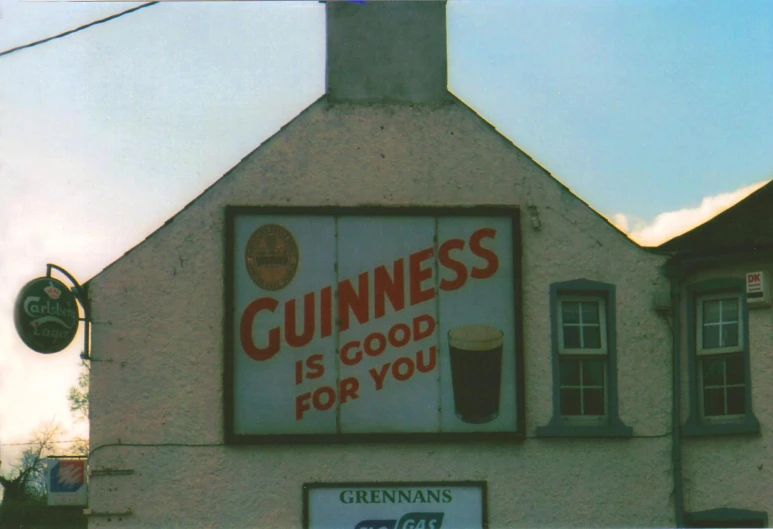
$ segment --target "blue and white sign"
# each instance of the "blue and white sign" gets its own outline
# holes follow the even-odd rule
[[[311,484],[305,486],[306,517],[305,529],[482,529],[486,527],[485,512],[485,483],[438,482],[434,483]]]
[[[49,506],[86,506],[88,501],[85,466],[86,462],[85,458],[74,458],[70,459],[56,458],[47,458],[46,463],[47,467],[47,494]]]

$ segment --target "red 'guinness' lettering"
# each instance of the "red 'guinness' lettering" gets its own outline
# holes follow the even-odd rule
[[[251,358],[258,361],[268,360],[280,351],[280,333],[278,328],[271,329],[268,334],[268,345],[264,348],[260,348],[256,346],[253,340],[253,335],[252,326],[257,313],[263,310],[275,311],[279,303],[278,301],[271,298],[259,298],[248,305],[243,313],[240,326],[240,336],[242,344],[246,354]]]
[[[290,300],[285,304],[285,340],[287,344],[293,347],[302,347],[311,342],[314,334],[314,293],[304,295],[303,323],[303,332],[300,336],[297,332],[296,319],[296,299]]]
[[[440,264],[446,268],[453,271],[456,275],[453,280],[441,279],[439,283],[440,290],[452,291],[461,288],[466,283],[468,276],[467,267],[461,262],[456,260],[450,255],[450,251],[454,249],[463,251],[465,243],[462,239],[450,239],[442,244],[439,249],[438,259]]]
[[[360,324],[366,323],[369,318],[368,309],[369,305],[368,286],[368,273],[364,272],[359,275],[358,280],[358,290],[355,292],[349,279],[339,283],[338,287],[339,299],[338,311],[340,323],[340,330],[344,331],[348,329],[350,325],[349,315],[350,311],[355,315]]]
[[[413,254],[409,257],[410,279],[410,298],[411,306],[433,299],[435,295],[435,291],[432,287],[422,290],[421,284],[432,277],[432,267],[422,267],[422,264],[434,255],[434,248],[428,248],[419,252]]]
[[[474,267],[471,272],[472,277],[478,279],[484,279],[493,276],[497,271],[499,263],[497,255],[492,251],[481,246],[481,240],[484,238],[494,238],[496,234],[496,230],[489,228],[483,228],[473,233],[470,238],[470,248],[473,254],[486,260],[488,265],[484,268],[480,268]]]
[[[318,334],[323,339],[332,335],[334,314],[339,318],[339,331],[346,331],[352,326],[354,318],[360,324],[383,317],[388,313],[387,299],[394,314],[406,309],[406,293],[411,307],[431,300],[438,294],[431,282],[434,272],[431,259],[435,255],[434,246],[415,252],[407,257],[407,275],[405,258],[396,259],[389,268],[383,265],[357,275],[356,288],[350,278],[336,284],[338,295],[337,304],[331,286],[326,286],[319,291],[319,298],[314,291],[302,297],[303,308],[299,310],[300,298],[285,301],[283,309],[284,320],[282,325],[263,332],[263,336],[256,340],[254,329],[254,321],[262,311],[275,312],[281,302],[271,297],[258,298],[245,307],[240,322],[240,339],[245,353],[255,361],[269,360],[279,352],[283,341],[291,347],[297,348],[309,345]],[[440,277],[436,285],[442,291],[452,291],[463,287],[471,279],[486,279],[495,275],[499,268],[499,259],[495,251],[483,246],[483,240],[496,238],[497,231],[492,228],[481,228],[471,234],[467,246],[463,239],[450,239],[439,245],[437,258],[440,269],[452,273],[451,278]],[[404,323],[391,328],[385,339],[396,348],[410,342],[410,331]],[[350,343],[341,348],[340,357],[345,365],[355,365],[362,354],[359,342],[355,346]],[[481,261],[470,269],[455,254],[466,249]],[[382,345],[380,338],[373,337],[364,352],[372,356],[377,356]],[[320,396],[319,404],[326,405],[325,397]],[[370,312],[371,292],[373,297],[373,313]]]
[[[385,266],[380,266],[374,269],[374,292],[375,304],[374,317],[377,319],[385,315],[386,311],[385,302],[387,296],[395,312],[399,311],[405,308],[404,269],[404,259],[397,259],[393,264],[392,273],[391,278]]]

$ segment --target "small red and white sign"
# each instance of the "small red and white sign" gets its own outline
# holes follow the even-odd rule
[[[746,274],[746,288],[747,294],[758,293],[763,293],[763,272],[752,272]]]
[[[754,305],[767,305],[769,302],[769,293],[767,273],[763,271],[754,272],[746,273],[746,293],[747,303]]]

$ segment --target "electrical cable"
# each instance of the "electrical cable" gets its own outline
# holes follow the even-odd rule
[[[0,443],[0,447],[5,446],[29,446],[41,444],[37,442],[18,442],[16,443]],[[85,437],[81,439],[67,440],[54,441],[50,441],[49,444],[66,444],[76,442],[76,441],[87,440]]]
[[[0,52],[0,57],[49,42],[53,40],[65,37],[81,31],[90,27],[110,21],[130,13],[158,4],[158,1],[154,1],[110,16],[103,19],[97,20],[60,34],[37,41],[16,47]]]
[[[262,446],[267,446],[260,444],[241,444],[237,443],[231,444],[222,442],[206,443],[185,443],[179,442],[157,443],[126,443],[119,442],[115,443],[107,443],[91,448],[88,456],[89,460],[93,454],[102,449],[114,447],[151,448],[163,448],[167,447],[180,448],[202,448],[225,447],[249,446],[253,447]],[[613,437],[607,438],[611,440],[615,439],[624,441],[630,439],[646,439],[667,437],[672,435],[672,431],[670,431],[660,434],[631,435],[631,436],[616,438]],[[561,439],[565,440],[574,439],[604,439],[597,437],[552,437],[532,436],[524,436],[524,440],[529,439],[549,440],[550,439]],[[281,446],[280,442],[274,446]],[[413,446],[418,446],[423,443],[419,443]],[[520,444],[518,441],[514,444]]]

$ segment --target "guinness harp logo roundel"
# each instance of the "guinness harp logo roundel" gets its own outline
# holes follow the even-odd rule
[[[246,267],[250,276],[257,286],[268,291],[274,291],[282,289],[292,281],[297,271],[299,258],[299,252],[297,244],[291,233],[282,226],[274,224],[268,224],[262,226],[252,233],[247,243],[246,250]]]

